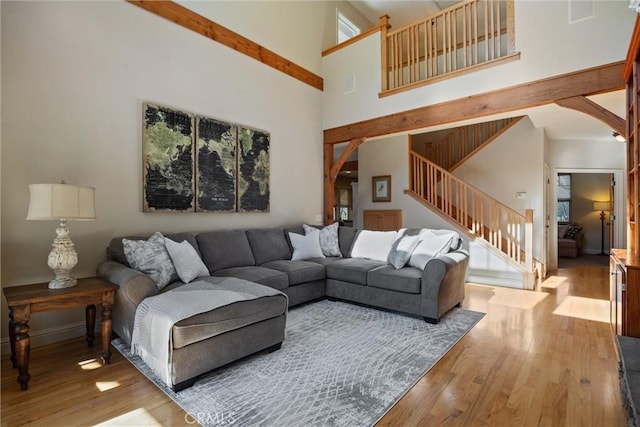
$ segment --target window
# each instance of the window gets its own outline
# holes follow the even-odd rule
[[[562,223],[567,223],[571,221],[571,174],[558,174],[557,187],[556,194],[557,192],[557,222]]]
[[[350,20],[339,10],[337,10],[337,43],[341,43],[357,35],[361,32],[359,27]]]

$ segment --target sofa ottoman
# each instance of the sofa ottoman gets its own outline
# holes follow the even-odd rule
[[[190,283],[145,299],[136,312],[135,325],[131,344],[132,352],[140,356],[156,375],[175,391],[191,386],[198,376],[211,370],[265,349],[271,351],[279,349],[285,334],[285,324],[288,302],[286,295],[272,288],[237,278],[204,277]]]

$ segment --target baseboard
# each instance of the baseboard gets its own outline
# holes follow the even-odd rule
[[[30,337],[30,346],[33,348],[73,338],[84,337],[86,333],[86,325],[84,321],[66,325],[34,331],[29,333]],[[10,354],[9,338],[7,337],[0,340],[0,351],[2,355]]]
[[[468,282],[487,285],[513,288],[518,289],[524,289],[524,279],[522,274],[513,272],[502,272],[481,270],[469,269],[467,273],[466,280]]]

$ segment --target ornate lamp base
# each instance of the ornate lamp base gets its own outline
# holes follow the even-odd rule
[[[52,249],[48,257],[48,266],[55,272],[55,279],[50,282],[48,287],[51,289],[60,289],[75,286],[77,282],[76,278],[71,277],[71,273],[78,261],[77,254],[74,248],[74,244],[69,235],[69,230],[66,226],[66,220],[62,219],[60,225],[56,230],[57,237],[53,240]]]
[[[57,278],[50,281],[48,287],[51,289],[60,289],[65,288],[72,287],[77,285],[77,279],[69,277],[68,279],[57,279]]]

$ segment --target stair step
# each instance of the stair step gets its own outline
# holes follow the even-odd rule
[[[495,270],[478,269],[468,268],[466,280],[468,282],[480,284],[507,287],[521,289],[523,288],[523,274],[518,272],[501,271]]]

